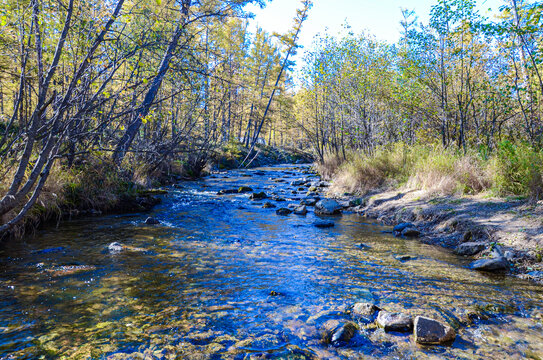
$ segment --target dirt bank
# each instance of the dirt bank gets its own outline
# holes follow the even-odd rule
[[[492,198],[477,196],[435,196],[423,191],[379,191],[357,201],[362,204],[351,209],[366,217],[376,219],[384,224],[393,226],[405,222],[412,222],[421,233],[420,241],[445,247],[454,250],[462,243],[483,243],[485,249],[472,257],[475,259],[488,257],[493,244],[499,244],[510,261],[512,273],[520,277],[543,281],[543,202],[531,203],[524,200]]]

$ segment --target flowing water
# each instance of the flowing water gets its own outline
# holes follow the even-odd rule
[[[386,228],[354,214],[328,218],[337,224],[331,229],[319,229],[312,225],[318,218],[311,212],[306,216],[278,216],[273,209],[262,209],[262,201],[251,201],[247,195],[217,195],[217,190],[244,185],[286,198],[287,202],[272,202],[279,206],[299,201],[306,193],[292,194],[291,181],[307,175],[305,167],[285,166],[225,173],[174,187],[152,213],[88,218],[62,224],[59,228],[43,231],[22,243],[4,244],[0,251],[0,359],[414,359],[522,359],[543,357],[543,332],[542,324],[543,292],[538,285],[504,276],[491,276],[467,270],[467,260],[454,256],[448,251],[414,241],[394,238],[384,232]],[[323,343],[322,325],[329,319],[349,320],[349,306],[361,300],[374,300],[381,308],[415,315],[425,315],[447,322],[457,329],[458,335],[452,346],[419,347],[409,334],[387,333],[371,324],[361,324],[357,335],[347,345],[336,347]],[[116,241],[126,246],[122,253],[110,254],[107,245]],[[161,225],[145,225],[144,220],[149,214],[160,220]],[[412,255],[410,260],[397,260],[398,255]]]

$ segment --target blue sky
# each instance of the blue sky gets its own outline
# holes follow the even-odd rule
[[[429,16],[430,9],[438,1],[432,0],[314,0],[314,5],[310,13],[309,18],[304,24],[299,43],[305,48],[300,51],[299,58],[305,50],[310,50],[314,36],[328,28],[330,33],[335,34],[341,33],[343,24],[347,21],[355,33],[359,33],[364,30],[368,31],[379,39],[394,43],[399,39],[400,33],[401,7],[416,11],[417,15],[422,22],[427,23]],[[253,5],[246,8],[256,15],[254,22],[269,32],[285,32],[290,28],[296,9],[300,4],[299,0],[273,0],[263,10]],[[490,16],[498,11],[499,7],[504,4],[506,0],[477,0],[480,14]]]

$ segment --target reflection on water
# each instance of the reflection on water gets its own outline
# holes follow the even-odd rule
[[[444,250],[416,242],[393,238],[382,233],[384,229],[352,213],[333,218],[337,225],[330,229],[317,229],[311,225],[317,219],[311,212],[306,216],[277,216],[272,209],[262,209],[262,203],[249,201],[248,195],[216,195],[217,190],[245,185],[298,202],[305,194],[292,194],[289,182],[302,176],[294,166],[253,171],[231,173],[227,179],[220,175],[198,182],[181,184],[181,189],[173,190],[152,213],[163,225],[149,227],[143,223],[149,213],[84,219],[45,231],[24,243],[5,245],[0,251],[0,359],[89,359],[354,359],[409,358],[518,359],[543,357],[543,337],[541,319],[543,293],[537,285],[505,277],[492,277],[467,270],[465,261]],[[349,319],[348,307],[357,301],[374,298],[383,309],[430,316],[447,322],[458,329],[459,335],[452,347],[418,347],[409,335],[387,334],[371,325],[364,325],[349,346],[336,348],[322,343],[321,327],[329,319]],[[114,240],[126,246],[125,252],[115,255],[104,250]],[[410,261],[398,261],[396,255],[413,255]],[[287,183],[273,182],[283,176]],[[360,248],[361,243],[368,245],[369,249]]]

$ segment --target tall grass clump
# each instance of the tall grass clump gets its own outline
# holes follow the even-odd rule
[[[491,160],[489,167],[491,168],[494,175],[494,189],[498,195],[505,196],[512,195],[527,196],[536,201],[543,198],[543,152],[529,145],[523,144],[514,144],[507,141],[499,144],[495,155]]]

